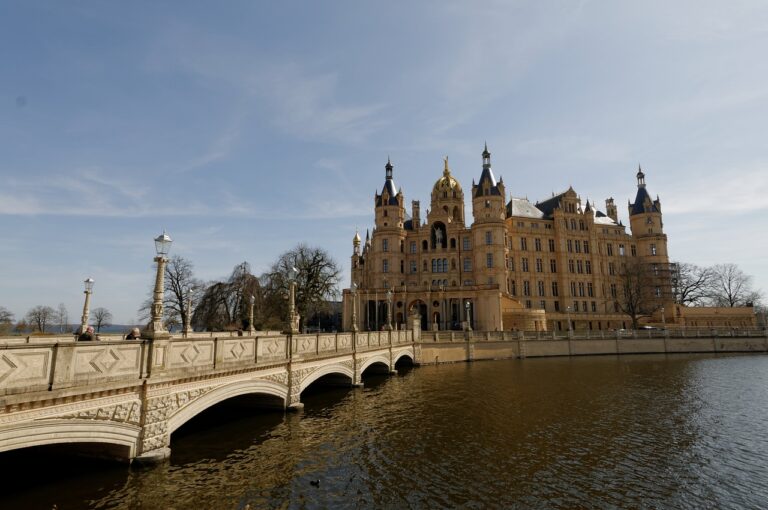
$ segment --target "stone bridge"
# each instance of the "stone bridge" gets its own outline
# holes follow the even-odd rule
[[[252,394],[261,396],[268,405],[284,408],[301,408],[301,393],[319,378],[341,380],[350,385],[361,385],[361,374],[371,366],[390,373],[402,357],[415,362],[419,330],[326,334],[233,336],[229,333],[198,334],[151,341],[104,337],[98,342],[76,342],[71,338],[32,338],[0,343],[0,452],[19,448],[60,443],[98,444],[98,452],[112,457],[150,461],[168,457],[171,434],[186,422],[208,408],[233,397]]]
[[[235,336],[230,333],[209,333],[149,341],[106,337],[96,342],[76,342],[71,338],[38,337],[0,339],[0,451],[50,444],[78,443],[83,452],[149,462],[168,457],[171,433],[207,408],[235,397],[252,394],[268,407],[301,408],[301,392],[320,379],[337,384],[360,385],[362,374],[369,368],[391,373],[403,357],[416,364],[471,361],[485,359],[591,355],[757,352],[768,352],[767,331],[727,330],[700,330],[617,332],[563,332],[461,331],[421,332],[416,318],[410,331],[354,332],[333,334],[291,335],[272,334]]]

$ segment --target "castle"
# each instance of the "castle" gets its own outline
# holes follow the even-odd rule
[[[355,233],[351,261],[351,288],[343,290],[344,329],[375,330],[406,327],[410,315],[419,314],[422,329],[439,330],[456,329],[545,331],[550,330],[604,330],[626,328],[632,323],[620,304],[626,291],[626,267],[633,260],[648,268],[651,278],[645,283],[650,289],[655,321],[672,324],[684,320],[672,297],[673,266],[669,262],[660,199],[649,196],[643,171],[638,167],[636,199],[628,204],[631,233],[620,223],[613,197],[605,200],[605,213],[588,201],[584,205],[573,188],[539,202],[513,197],[508,201],[502,177],[497,181],[492,170],[491,154],[485,146],[479,180],[471,184],[472,224],[465,219],[464,190],[452,174],[446,157],[443,172],[432,188],[430,207],[423,218],[419,201],[413,201],[408,215],[402,190],[395,186],[391,161],[386,163],[384,187],[374,196],[375,228],[363,240]]]

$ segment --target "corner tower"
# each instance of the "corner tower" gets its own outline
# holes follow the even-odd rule
[[[506,262],[508,251],[506,225],[505,189],[502,178],[497,184],[491,166],[490,154],[486,143],[482,156],[482,170],[480,178],[476,185],[473,181],[472,192],[473,223],[471,228],[473,237],[475,273],[477,285],[498,285],[498,289],[505,289],[506,275]]]
[[[638,188],[634,203],[628,203],[630,226],[633,237],[637,240],[638,255],[648,262],[655,264],[668,264],[667,237],[663,230],[663,223],[661,206],[659,198],[652,200],[646,188],[645,175],[639,166],[636,176]]]

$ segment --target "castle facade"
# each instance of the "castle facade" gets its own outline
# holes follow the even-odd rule
[[[627,264],[642,264],[651,276],[645,285],[650,289],[655,318],[673,324],[676,314],[671,291],[671,273],[660,198],[652,199],[647,190],[643,171],[638,168],[635,201],[628,204],[630,231],[619,220],[613,197],[606,200],[604,213],[588,201],[584,205],[573,188],[535,203],[523,198],[508,198],[503,180],[494,178],[490,153],[485,146],[479,180],[470,187],[471,223],[465,216],[465,198],[462,186],[452,175],[446,158],[442,174],[433,185],[429,210],[423,216],[419,201],[412,201],[409,215],[402,190],[395,187],[392,164],[387,161],[383,189],[374,196],[375,228],[362,240],[358,232],[353,239],[350,288],[343,291],[344,328],[362,330],[401,329],[418,313],[422,329],[443,330],[475,329],[480,330],[605,330],[631,327],[631,320],[622,308],[627,287]]]

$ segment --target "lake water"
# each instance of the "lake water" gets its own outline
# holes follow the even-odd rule
[[[174,434],[170,463],[143,469],[66,457],[47,450],[18,451],[0,455],[6,486],[0,499],[0,508],[147,508],[179,509],[336,508],[768,508],[768,356],[653,355],[511,360],[418,367],[391,377],[367,378],[363,389],[323,389],[301,396],[306,405],[302,414],[255,412],[246,406],[215,407]]]

